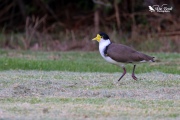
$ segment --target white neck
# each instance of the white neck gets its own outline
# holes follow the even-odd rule
[[[108,39],[108,40],[101,39],[99,43],[99,51],[102,57],[104,58],[105,56],[104,57],[104,52],[105,48],[112,42]]]

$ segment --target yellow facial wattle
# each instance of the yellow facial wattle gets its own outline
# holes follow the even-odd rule
[[[97,35],[97,36],[91,40],[95,40],[99,42],[100,42],[100,41],[102,37],[98,34]]]

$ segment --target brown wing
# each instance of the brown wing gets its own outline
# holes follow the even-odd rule
[[[107,50],[107,55],[110,57],[114,60],[119,62],[130,63],[134,62],[143,61],[143,60],[147,61],[151,60],[154,61],[153,59],[154,57],[149,56],[145,54],[139,52],[127,46],[121,44],[117,44],[114,43],[110,44]]]

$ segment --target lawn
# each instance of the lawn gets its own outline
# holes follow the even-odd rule
[[[18,51],[13,51],[1,50],[0,53],[0,70],[20,70],[18,69],[25,70],[43,70],[47,71],[54,70],[64,71],[83,72],[106,72],[110,73],[117,72],[122,72],[122,68],[113,65],[108,63],[100,56],[99,52],[77,52],[79,51],[71,52],[46,52]],[[141,64],[137,65],[136,73],[145,73],[155,71],[163,72],[166,73],[179,74],[180,68],[180,54],[176,53],[147,53],[150,55],[154,56],[159,61],[155,63]],[[132,72],[133,65],[129,64],[127,67],[128,72]]]
[[[180,55],[176,53],[148,53],[158,58],[158,63],[142,64],[138,65],[136,70],[138,81],[134,81],[131,77],[132,65],[127,65],[128,73],[120,82],[116,82],[122,73],[122,70],[114,65],[108,64],[102,59],[98,52],[50,52],[14,51],[0,50],[0,64],[0,119],[6,120],[7,119],[23,119],[32,119],[41,120],[60,119],[64,120],[69,119],[107,119],[111,120],[128,119],[147,120],[164,119],[180,119],[180,67],[179,63],[180,59]]]

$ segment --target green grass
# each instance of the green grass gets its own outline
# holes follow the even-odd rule
[[[121,68],[108,63],[102,58],[98,52],[81,52],[77,51],[71,52],[56,52],[26,51],[0,50],[0,119],[6,120],[7,119],[30,119],[43,120],[60,119],[64,120],[71,119],[75,120],[84,119],[116,120],[123,119],[151,120],[180,119],[180,97],[179,93],[180,89],[180,77],[179,73],[180,69],[180,54],[176,53],[146,53],[148,54],[157,57],[159,62],[152,63],[138,64],[136,71],[138,80],[134,81],[129,73],[117,84],[117,81],[121,74],[122,70]],[[127,65],[128,72],[131,72],[133,65]]]
[[[79,51],[71,52],[48,52],[26,51],[20,51],[4,50],[0,50],[0,70],[20,70],[18,69],[25,70],[44,70],[48,71],[53,70],[67,71],[86,72],[122,72],[121,68],[114,65],[108,63],[100,56],[99,52],[77,52]],[[148,54],[157,57],[160,61],[155,63],[151,63],[139,64],[137,66],[136,73],[142,73],[156,71],[160,71],[165,73],[169,73],[178,74],[180,69],[180,54],[176,53],[146,53]],[[133,65],[129,64],[126,67],[128,72],[131,72],[132,70]]]

